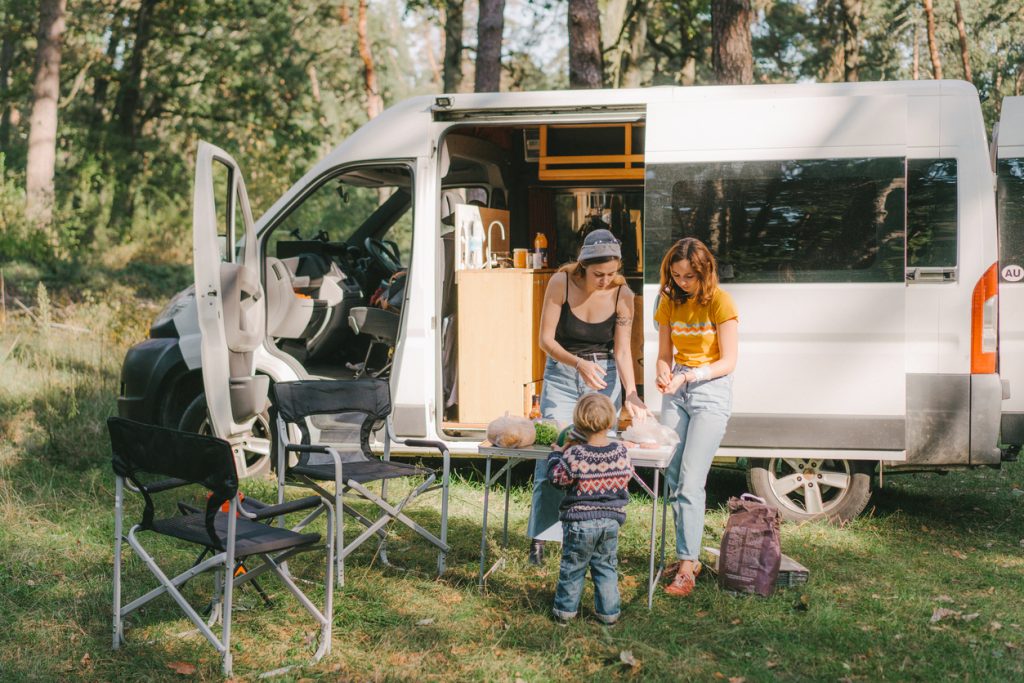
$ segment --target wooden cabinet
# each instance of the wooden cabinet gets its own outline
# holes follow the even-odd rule
[[[457,302],[458,414],[457,423],[469,426],[484,425],[507,412],[512,415],[526,415],[530,408],[531,395],[540,394],[546,355],[538,346],[539,325],[544,293],[554,270],[493,269],[489,270],[461,270],[456,272]],[[635,317],[631,338],[634,374],[637,383],[643,383],[643,345],[642,296],[634,298]]]
[[[458,405],[458,422],[464,424],[485,424],[507,412],[513,415],[524,415],[528,412],[531,395],[539,392],[546,356],[538,347],[539,322],[545,288],[554,270],[508,269],[462,270],[456,272],[457,301]]]

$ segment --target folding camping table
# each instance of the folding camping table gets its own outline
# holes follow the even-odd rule
[[[665,567],[665,534],[667,514],[667,485],[661,484],[662,476],[672,457],[673,449],[669,448],[649,449],[633,448],[628,451],[634,468],[633,479],[652,497],[651,523],[649,546],[648,608],[652,607],[654,591]],[[487,536],[490,489],[501,476],[505,474],[504,518],[502,548],[508,545],[508,526],[509,492],[511,481],[511,469],[515,464],[527,460],[533,461],[546,459],[550,453],[550,446],[533,446],[522,448],[502,448],[483,442],[478,448],[479,455],[485,459],[485,482],[479,576],[479,586],[483,588],[486,575],[485,570],[487,558]],[[660,561],[656,567],[656,548],[658,495],[659,485],[663,487],[660,551]],[[653,487],[649,487],[634,471],[638,468],[651,468],[654,473]],[[496,459],[506,460],[499,470],[492,475],[492,462]]]

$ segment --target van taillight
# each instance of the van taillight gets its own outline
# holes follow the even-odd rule
[[[971,373],[995,373],[997,364],[998,288],[997,264],[993,264],[978,281],[973,291],[972,298]]]

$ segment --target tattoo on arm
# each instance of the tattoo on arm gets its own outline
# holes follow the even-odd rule
[[[633,317],[629,316],[618,315],[616,319],[616,324],[623,327],[632,325]]]

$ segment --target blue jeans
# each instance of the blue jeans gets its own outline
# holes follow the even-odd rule
[[[732,405],[732,374],[712,379],[686,384],[673,395],[662,395],[661,423],[675,430],[680,437],[680,441],[666,471],[666,482],[675,519],[677,560],[695,560],[699,557],[704,526],[706,481],[711,465],[725,432]],[[676,366],[673,372],[677,374],[690,369]]]
[[[598,620],[607,623],[613,623],[618,620],[620,612],[620,601],[617,579],[617,555],[619,524],[616,519],[604,519],[565,522],[563,526],[564,538],[560,571],[552,610],[555,616],[564,619],[574,618],[578,611],[586,572],[588,565],[594,585],[595,613]]]
[[[560,363],[549,357],[545,366],[540,404],[541,413],[544,418],[556,420],[562,428],[572,423],[574,407],[581,396],[596,391],[586,385],[574,367]],[[538,459],[535,466],[532,504],[527,533],[531,539],[558,522],[559,507],[565,492],[547,482],[547,461]],[[605,369],[606,373],[603,378],[607,386],[601,392],[613,400],[617,411],[621,406],[621,387],[614,358],[595,361]]]

